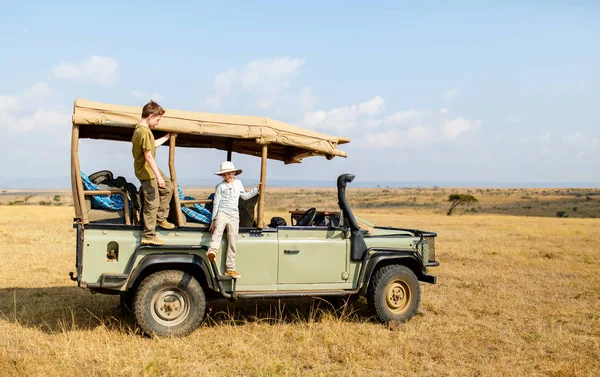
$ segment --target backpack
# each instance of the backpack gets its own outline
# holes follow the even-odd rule
[[[286,220],[280,217],[273,217],[271,220],[271,221],[268,226],[272,228],[276,228],[280,226],[285,226],[287,225]]]
[[[127,192],[133,211],[133,217],[139,224],[139,220],[141,217],[141,203],[137,188],[134,184],[127,182],[126,178],[119,176],[115,179],[112,172],[108,170],[102,170],[89,175],[88,177],[91,182],[97,185],[104,185],[121,189]]]

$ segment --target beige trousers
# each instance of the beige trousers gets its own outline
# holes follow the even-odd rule
[[[227,229],[227,236],[228,244],[226,260],[226,270],[235,270],[236,245],[239,231],[239,218],[227,215],[226,213],[219,212],[214,220],[214,230],[212,234],[209,249],[217,252],[220,246],[224,230]]]
[[[165,182],[165,187],[163,188],[158,187],[157,179],[147,180],[141,181],[144,200],[143,209],[144,229],[142,233],[142,238],[148,238],[156,236],[155,229],[157,221],[165,221],[167,218],[169,213],[170,203],[173,193],[174,187],[172,181],[160,169],[159,171]]]

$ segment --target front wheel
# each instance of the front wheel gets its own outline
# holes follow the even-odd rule
[[[380,321],[385,322],[397,321],[404,322],[410,320],[414,315],[419,307],[420,299],[420,288],[418,280],[414,273],[407,266],[397,265],[390,265],[381,268],[376,272],[371,282],[367,295],[367,300],[372,313],[375,314]]]
[[[172,336],[176,337],[188,335],[198,327],[204,317],[206,308],[206,297],[200,284],[191,274],[176,270],[167,270],[154,273],[145,278],[136,292],[134,300],[134,314],[138,324],[146,334],[158,336]]]

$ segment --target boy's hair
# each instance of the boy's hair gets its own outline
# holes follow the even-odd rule
[[[143,107],[142,112],[142,119],[148,118],[151,115],[160,116],[164,115],[165,111],[163,107],[162,107],[157,103],[152,100],[151,100]]]

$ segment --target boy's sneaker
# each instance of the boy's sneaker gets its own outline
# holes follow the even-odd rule
[[[164,241],[159,239],[155,236],[151,237],[147,237],[149,238],[142,237],[140,242],[142,246],[143,245],[147,245],[160,246],[165,244],[165,242]]]
[[[223,274],[231,277],[235,279],[241,278],[241,275],[234,270],[226,270]]]
[[[175,228],[175,225],[165,220],[161,221],[157,221],[156,225],[166,230],[170,230]]]
[[[217,253],[213,250],[209,250],[207,253],[207,258],[208,258],[210,262],[215,262]]]

